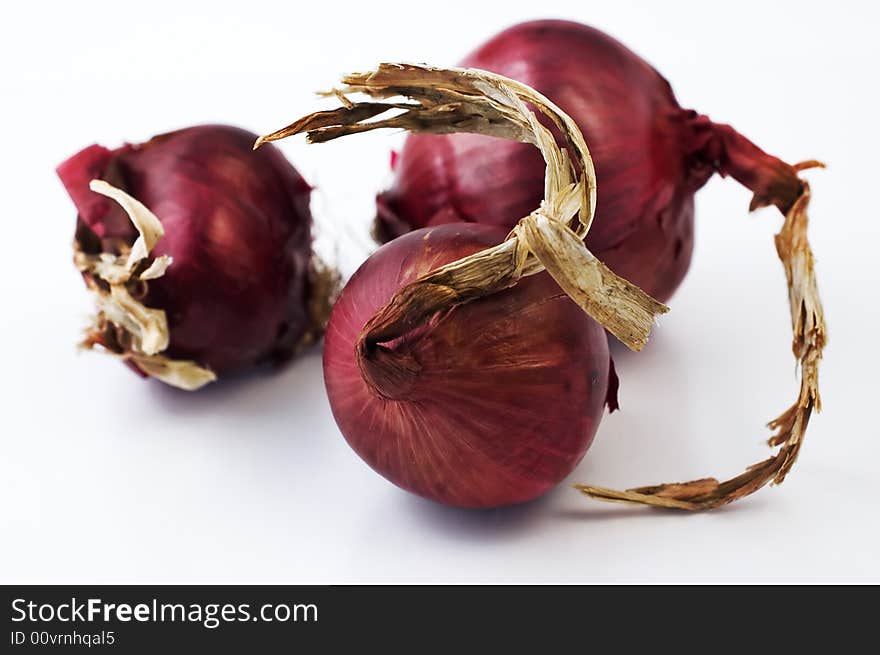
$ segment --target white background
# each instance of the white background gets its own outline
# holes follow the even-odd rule
[[[862,2],[633,3],[629,2],[384,3],[212,2],[201,7],[177,2],[7,3],[0,18],[2,223],[0,431],[0,582],[284,582],[288,583],[399,582],[880,582],[877,488],[880,454],[878,419],[878,267],[877,10]],[[830,168],[808,174],[814,189],[810,231],[831,333],[821,378],[825,412],[815,418],[800,459],[786,483],[714,513],[687,515],[596,503],[570,489],[575,480],[620,487],[734,473],[767,455],[764,424],[792,402],[796,391],[783,273],[771,240],[781,221],[774,209],[747,216],[748,193],[732,181],[714,179],[697,196],[697,245],[690,274],[643,354],[617,354],[622,411],[605,418],[592,450],[570,478],[539,502],[510,509],[476,512],[441,507],[399,491],[365,466],[341,439],[324,396],[319,352],[308,354],[278,375],[256,375],[189,395],[141,380],[99,353],[78,355],[73,347],[91,306],[69,255],[75,213],[52,169],[67,156],[95,141],[113,146],[193,123],[227,122],[265,133],[317,107],[312,91],[333,85],[340,74],[396,59],[452,65],[478,43],[508,24],[536,17],[568,17],[604,28],[651,61],[673,84],[680,102],[732,124],[763,147],[790,162],[820,157]],[[387,183],[388,152],[402,137],[385,132],[314,147],[292,139],[281,146],[313,185],[320,249],[350,274],[368,253],[373,194]]]

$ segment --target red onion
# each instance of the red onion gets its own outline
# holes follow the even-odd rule
[[[234,127],[207,124],[157,136],[145,143],[112,150],[93,144],[57,167],[58,173],[77,209],[76,260],[89,287],[95,292],[101,310],[85,341],[123,357],[139,371],[184,388],[195,388],[217,376],[239,372],[263,363],[278,363],[290,358],[298,346],[313,338],[320,325],[311,310],[321,292],[310,277],[311,248],[310,187],[275,147],[252,153],[255,135]],[[138,262],[131,261],[138,232],[133,222],[142,221],[147,252],[139,251]],[[93,185],[103,196],[88,188],[94,178],[110,184]],[[152,238],[148,235],[151,224],[158,231]],[[142,272],[153,264],[150,275]]]
[[[514,225],[502,244],[487,246],[512,226],[478,228],[459,223],[403,236],[380,249],[350,281],[330,319],[325,354],[325,377],[335,418],[349,443],[378,471],[401,486],[436,500],[468,506],[487,507],[534,498],[571,470],[595,431],[601,382],[586,393],[560,381],[599,377],[604,356],[599,332],[563,300],[562,291],[605,328],[636,351],[645,343],[653,317],[667,309],[615,274],[589,251],[596,196],[596,178],[588,147],[575,121],[546,97],[518,81],[481,70],[432,68],[424,65],[384,64],[374,71],[346,76],[335,94],[342,104],[336,109],[316,112],[258,140],[258,144],[305,132],[313,143],[380,128],[401,128],[429,135],[464,132],[536,145],[548,166],[542,179],[543,196]],[[786,476],[798,456],[812,412],[819,409],[818,367],[825,341],[825,327],[807,234],[808,185],[797,177],[797,169],[768,156],[730,130],[679,111],[681,129],[705,136],[701,152],[714,153],[713,168],[733,175],[757,193],[752,206],[775,203],[786,215],[775,244],[787,278],[795,355],[801,370],[797,401],[770,424],[777,453],[723,483],[710,478],[617,491],[591,485],[575,485],[590,497],[689,510],[708,509],[732,502]],[[687,208],[694,190],[712,171],[692,164],[688,186],[662,184],[651,193],[644,185],[632,188],[651,211]],[[428,198],[440,197],[443,208],[427,220],[442,223],[459,214],[455,193],[433,194],[430,175],[422,180]],[[488,222],[504,222],[494,210],[509,205],[485,174]],[[626,62],[617,44],[583,27],[561,24],[567,29],[594,35]],[[629,235],[659,229],[631,219]],[[516,179],[498,171],[511,195],[517,195]],[[555,130],[556,138],[527,107],[537,109]],[[556,292],[547,277],[529,278],[546,269],[561,290]],[[491,145],[501,153],[509,149],[496,139]],[[687,194],[684,205],[674,200],[683,188]],[[355,93],[369,96],[363,102],[351,99]],[[690,225],[690,212],[676,215]],[[552,22],[533,29],[558,29]]]
[[[507,240],[508,229],[470,224],[445,225],[404,235],[374,253],[347,284],[330,317],[324,351],[325,382],[334,417],[347,441],[368,464],[397,485],[431,499],[463,507],[496,507],[530,500],[546,492],[573,470],[593,440],[605,403],[616,408],[616,384],[603,325],[589,318],[584,309],[637,349],[644,343],[654,315],[666,309],[600,265],[581,242],[592,218],[594,179],[588,151],[574,124],[533,91],[497,76],[467,72],[449,77],[445,71],[415,66],[386,66],[364,80],[380,96],[409,80],[425,80],[425,88],[411,87],[407,93],[420,102],[391,123],[429,125],[431,129],[458,129],[470,123],[482,132],[520,138],[538,145],[548,162],[546,203]],[[314,140],[375,127],[377,123],[351,125],[387,109],[382,103],[364,103],[312,115],[262,140],[271,140],[306,130]],[[538,124],[524,102],[529,101],[558,122],[570,140],[571,154],[565,155],[550,133]],[[471,95],[466,106],[446,109],[436,101],[445,96]],[[577,180],[571,164],[581,172]],[[491,86],[497,94],[484,95]]]
[[[510,77],[537,89],[573,118],[583,132],[594,159],[600,190],[595,226],[587,238],[587,247],[615,272],[665,302],[682,281],[689,265],[693,246],[694,194],[715,172],[734,177],[755,193],[754,207],[774,203],[785,214],[804,188],[794,168],[760,150],[729,126],[715,124],[705,116],[680,108],[667,81],[645,61],[607,34],[578,23],[548,20],[524,23],[501,32],[464,59],[462,66],[488,70]],[[529,145],[471,134],[409,136],[396,163],[393,186],[377,198],[376,235],[383,241],[415,228],[456,221],[479,222],[511,228],[537,206],[543,196],[543,166],[540,156]]]
[[[609,353],[604,330],[561,292],[547,273],[527,278],[511,289],[454,308],[419,329],[382,346],[373,344],[362,353],[355,348],[364,325],[401,287],[440,266],[501,242],[507,231],[489,226],[459,224],[419,230],[383,246],[363,264],[346,286],[332,312],[325,339],[324,376],[333,414],[348,443],[370,466],[399,486],[439,502],[466,507],[494,507],[530,500],[546,492],[574,469],[594,438],[609,388]],[[384,365],[393,356],[394,366]]]

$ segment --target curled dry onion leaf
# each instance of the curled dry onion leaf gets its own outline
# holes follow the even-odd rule
[[[171,359],[160,354],[169,346],[169,328],[164,310],[147,307],[132,295],[130,288],[161,277],[173,261],[167,256],[158,257],[148,264],[151,250],[164,233],[161,222],[147,207],[128,194],[105,181],[96,179],[90,182],[90,189],[116,201],[125,211],[140,236],[126,253],[116,256],[109,253],[88,254],[77,248],[74,259],[80,271],[106,283],[106,287],[91,281],[89,287],[96,300],[98,312],[83,344],[89,346],[101,342],[99,337],[110,324],[125,333],[125,341],[129,344],[130,352],[112,353],[123,359],[129,359],[146,373],[170,385],[187,390],[195,390],[216,379],[215,373],[191,361]]]
[[[327,94],[347,99],[338,109],[313,113],[280,130],[259,139],[255,146],[305,132],[313,143],[380,128],[403,128],[413,132],[442,134],[468,132],[516,140],[536,145],[546,162],[545,197],[540,207],[523,219],[504,243],[449,264],[402,288],[364,328],[362,348],[401,336],[439,311],[511,287],[522,277],[546,270],[583,310],[634,351],[644,347],[656,317],[669,309],[611,271],[588,251],[582,242],[594,217],[596,190],[595,172],[587,146],[577,125],[550,100],[525,85],[496,74],[470,69],[443,69],[411,64],[381,64],[376,71],[345,76],[344,87]],[[524,102],[531,103],[557,126],[571,149],[564,151]],[[415,102],[353,102],[345,96],[359,92],[378,99],[405,97]],[[370,120],[395,109],[403,113],[376,120]]]
[[[807,208],[810,196],[810,186],[804,181],[802,193],[786,215],[782,229],[775,237],[776,249],[786,273],[793,335],[792,349],[800,369],[800,387],[795,403],[767,425],[775,432],[767,442],[772,447],[780,446],[780,450],[773,456],[750,467],[743,473],[722,483],[712,477],[686,482],[639,487],[621,491],[590,485],[574,485],[586,495],[597,499],[689,510],[709,509],[727,504],[752,493],[769,483],[781,484],[797,459],[813,410],[821,411],[821,402],[818,385],[819,364],[826,341],[826,330],[822,305],[818,293],[812,254],[807,236]],[[822,165],[812,161],[797,165],[798,170]],[[762,205],[753,202],[752,208]]]
[[[551,101],[525,85],[496,74],[470,69],[442,69],[410,64],[381,64],[376,71],[345,76],[344,87],[327,93],[342,101],[342,108],[310,114],[284,128],[258,139],[255,146],[304,132],[313,143],[380,128],[402,128],[412,132],[442,134],[466,132],[517,140],[538,146],[546,163],[545,197],[539,208],[520,220],[505,242],[447,265],[400,289],[365,326],[357,348],[362,351],[405,334],[439,311],[511,287],[522,277],[547,269],[557,282],[586,312],[635,351],[644,346],[655,317],[669,309],[612,272],[594,257],[582,243],[593,220],[596,191],[595,173],[587,146],[577,125]],[[747,496],[769,483],[781,484],[796,460],[813,410],[819,410],[818,367],[827,336],[807,234],[809,187],[804,181],[800,196],[787,213],[775,243],[787,277],[794,340],[793,349],[802,373],[797,401],[768,426],[775,431],[768,444],[781,447],[777,454],[748,468],[746,472],[723,482],[711,478],[618,491],[587,484],[574,485],[586,495],[597,499],[687,510],[711,509]],[[571,149],[562,150],[524,103],[529,102],[554,122]],[[352,102],[346,95],[359,92],[382,101]],[[772,203],[756,196],[751,210]],[[402,111],[396,116],[371,120],[393,109]],[[822,165],[812,160],[796,167],[800,170]],[[388,102],[386,98],[405,97],[416,102]]]

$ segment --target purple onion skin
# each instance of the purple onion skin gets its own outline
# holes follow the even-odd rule
[[[355,348],[365,324],[400,287],[439,266],[501,242],[507,234],[502,228],[462,223],[414,231],[385,245],[370,257],[351,278],[334,307],[326,332],[323,362],[326,386],[334,418],[349,444],[373,469],[400,487],[440,503],[471,508],[490,508],[524,502],[544,494],[573,470],[593,440],[609,393],[610,359],[605,331],[577,307],[545,272],[522,280],[511,289],[462,305],[386,346],[410,363],[406,368],[414,372],[402,385],[400,378],[386,379],[368,357],[359,363]],[[373,382],[367,382],[360,366],[364,366]]]
[[[278,363],[288,359],[310,326],[309,312],[311,240],[310,187],[277,148],[270,146],[251,151],[256,135],[241,129],[217,124],[192,127],[154,137],[146,143],[110,150],[94,144],[58,166],[58,173],[79,212],[77,234],[80,246],[114,251],[119,240],[131,245],[137,234],[118,204],[89,190],[89,179],[102,178],[141,201],[158,216],[166,232],[151,254],[172,256],[174,261],[163,277],[149,282],[145,305],[165,310],[170,328],[170,347],[161,354],[177,359],[192,360],[220,375],[239,372],[266,362]]]
[[[802,188],[789,166],[764,153],[728,126],[713,124],[708,118],[680,107],[668,83],[656,70],[622,44],[598,30],[573,22],[547,20],[520,24],[498,34],[466,58],[460,65],[494,71],[530,85],[552,100],[577,122],[591,151],[597,172],[598,200],[596,217],[585,243],[610,268],[661,301],[667,300],[683,280],[691,259],[694,236],[694,193],[716,172],[731,175],[760,195],[771,192],[774,204],[792,203]],[[470,134],[409,136],[396,162],[393,186],[377,198],[376,234],[382,242],[415,228],[460,221],[498,225],[508,229],[538,206],[543,196],[544,165],[537,150],[531,145]]]

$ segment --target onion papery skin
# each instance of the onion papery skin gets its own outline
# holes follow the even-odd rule
[[[546,272],[523,279],[515,287],[453,308],[388,344],[373,344],[362,356],[357,348],[365,325],[400,287],[442,265],[501,242],[507,234],[502,228],[463,223],[416,230],[383,246],[364,263],[347,284],[334,307],[327,327],[323,360],[325,382],[334,418],[348,443],[374,470],[404,489],[445,504],[473,508],[490,508],[524,502],[543,495],[573,470],[593,440],[607,402],[612,374],[605,331],[566,296]],[[393,355],[391,367],[382,365],[383,355]]]
[[[58,173],[78,211],[77,242],[83,250],[114,252],[131,246],[138,233],[117,203],[88,189],[91,178],[103,179],[142,202],[159,218],[165,231],[150,255],[170,255],[174,261],[162,277],[148,282],[143,304],[166,312],[171,343],[162,355],[181,360],[191,360],[219,375],[239,372],[264,363],[281,363],[292,356],[297,346],[312,327],[309,313],[311,242],[310,186],[274,146],[251,151],[256,135],[242,129],[220,125],[201,125],[163,134],[141,144],[127,144],[114,151],[94,144],[58,166]]]
[[[668,82],[651,66],[619,42],[596,29],[573,22],[548,20],[524,23],[499,33],[466,58],[460,65],[500,73],[531,86],[549,98],[578,123],[592,154],[599,183],[596,218],[586,239],[587,247],[615,272],[659,300],[667,301],[682,281],[690,264],[694,239],[694,193],[715,173],[730,174],[758,194],[770,191],[769,203],[778,204],[785,213],[803,188],[792,168],[758,149],[730,127],[713,123],[706,117],[680,107]],[[378,196],[375,235],[382,242],[416,228],[460,221],[498,225],[509,229],[538,206],[543,196],[544,164],[537,149],[527,144],[468,134],[409,136],[395,162],[393,186]]]

